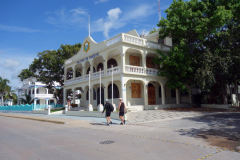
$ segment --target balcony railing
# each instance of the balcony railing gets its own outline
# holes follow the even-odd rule
[[[144,68],[142,67],[137,66],[125,65],[125,71],[131,73],[144,74]]]
[[[112,71],[114,75],[115,74],[122,72],[121,71],[121,66],[117,66],[112,68],[107,69],[106,73],[107,77],[108,75],[112,75]]]
[[[41,98],[53,98],[54,96],[54,94],[35,94],[34,97]]]
[[[158,71],[158,69],[146,68],[146,74],[151,75],[157,76],[158,74],[159,69]]]
[[[79,77],[76,77],[74,81],[74,83],[82,82],[83,80],[83,76]]]
[[[160,50],[161,49],[161,45],[158,43],[146,40],[146,46],[150,48],[159,49]]]
[[[84,76],[84,81],[88,81],[89,79],[89,74]]]
[[[143,39],[136,37],[128,35],[124,35],[124,41],[139,45],[141,45],[142,47],[143,43]]]
[[[91,79],[98,79],[100,76],[100,72],[95,72],[94,74],[93,72]],[[102,70],[101,73],[101,77],[104,77],[104,70]]]
[[[70,80],[66,80],[65,85],[68,85],[73,83],[73,79],[68,79]]]
[[[121,41],[121,35],[119,35],[117,36],[112,38],[106,42],[106,45],[109,46]]]

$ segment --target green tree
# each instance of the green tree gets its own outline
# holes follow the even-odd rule
[[[10,92],[10,86],[9,88],[8,83],[9,83],[11,82],[7,79],[3,79],[1,76],[0,79],[0,91],[2,103],[3,106],[3,99],[5,95],[6,94]]]
[[[13,100],[13,104],[17,104],[18,98],[18,97],[15,92],[15,90],[12,90],[10,86],[8,89],[9,93],[8,91],[7,94],[3,97],[6,99],[12,99]]]
[[[34,76],[40,81],[46,84],[47,84],[47,88],[51,89],[51,85],[52,86],[54,82],[58,82],[62,87],[64,84],[64,69],[63,65],[65,60],[71,58],[72,56],[77,54],[81,47],[81,43],[78,43],[74,45],[61,45],[59,49],[57,50],[46,50],[42,52],[37,53],[38,58],[35,58],[33,62],[30,65],[28,71],[24,71],[24,70],[19,74],[20,80]],[[63,91],[62,89],[61,89],[54,90],[58,93],[54,94],[58,96],[60,101],[62,101]],[[23,76],[27,74],[23,74],[26,73],[30,73],[26,75],[28,76]],[[35,73],[35,75],[32,74]]]
[[[19,75],[18,76],[22,82],[25,78],[26,79],[30,77],[36,77],[36,75],[33,71],[32,73],[29,69],[23,69]]]
[[[209,90],[216,82],[218,76],[227,74],[228,67],[231,62],[231,54],[226,54],[227,50],[226,45],[224,45],[225,39],[221,37],[226,33],[226,24],[234,18],[234,15],[231,9],[225,7],[221,0],[203,0],[201,1],[197,0],[185,1],[181,0],[177,1],[175,0],[165,12],[167,13],[167,19],[163,19],[157,24],[160,28],[159,35],[161,39],[171,35],[174,45],[169,55],[165,55],[163,52],[159,51],[160,57],[155,61],[164,66],[160,70],[160,74],[164,75],[169,78],[168,85],[172,88],[184,88],[184,83],[189,82],[193,83],[198,88],[204,91]],[[171,73],[168,73],[172,68],[174,64],[177,67],[181,69],[173,68],[177,70]],[[239,1],[233,0],[234,3],[228,5],[235,5]],[[175,76],[180,76],[180,78],[172,78]]]
[[[25,94],[25,99],[21,98],[20,101],[25,104],[32,104],[34,100],[31,99],[31,95],[29,95]]]

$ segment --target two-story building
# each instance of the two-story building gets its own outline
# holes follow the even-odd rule
[[[106,41],[97,44],[91,37],[86,37],[83,42],[83,46],[77,54],[65,61],[64,70],[65,74],[64,78],[65,82],[64,89],[64,104],[66,104],[66,95],[68,91],[80,90],[82,94],[81,106],[86,107],[90,104],[94,107],[97,107],[100,102],[100,86],[101,88],[101,103],[104,104],[104,100],[107,99],[117,105],[118,105],[120,96],[126,104],[127,108],[138,110],[151,109],[157,109],[164,108],[168,105],[174,106],[179,105],[189,105],[191,97],[187,94],[183,94],[178,90],[172,90],[166,86],[167,78],[158,76],[159,66],[152,61],[157,55],[157,49],[161,50],[167,54],[172,45],[172,41],[170,37],[166,37],[164,40],[158,39],[158,32],[156,32],[146,36],[139,36],[135,29],[126,33],[122,33]],[[113,75],[113,86],[112,83],[112,73]],[[101,85],[100,82],[100,75],[101,77]]]
[[[22,86],[18,88],[18,104],[22,104],[23,102],[22,103],[21,99],[26,99],[26,96],[24,95],[29,95],[31,96],[31,100],[34,100],[34,105],[42,105],[51,104],[55,104],[57,103],[57,99],[54,96],[53,91],[52,91],[47,88],[46,89],[46,84],[45,84],[41,82],[36,82],[28,79],[24,79],[26,80],[23,80],[23,84]],[[52,85],[52,90],[56,89],[54,88],[59,88],[61,87],[59,83],[55,82],[53,86]]]

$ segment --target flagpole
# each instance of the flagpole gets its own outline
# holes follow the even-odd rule
[[[101,67],[100,70],[100,104],[98,105],[101,105]]]
[[[90,70],[89,72],[89,107],[90,105]]]
[[[113,64],[112,66],[112,105],[113,103]]]

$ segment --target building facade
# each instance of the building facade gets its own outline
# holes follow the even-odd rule
[[[54,95],[51,90],[50,92],[48,88],[46,88],[46,84],[44,84],[41,82],[35,82],[28,79],[24,79],[26,80],[23,80],[23,84],[22,86],[18,88],[18,104],[22,104],[24,103],[20,100],[22,99],[26,99],[26,96],[24,95],[28,95],[31,96],[31,100],[35,101],[34,102],[34,105],[42,105],[55,104],[57,103],[57,99],[54,96]],[[52,88],[53,91],[55,88],[60,88],[60,84],[58,83],[54,83],[54,85]]]
[[[156,32],[146,36],[139,36],[135,29],[126,33],[122,33],[106,41],[97,44],[91,37],[86,37],[83,42],[83,46],[77,54],[65,61],[64,70],[65,75],[64,78],[65,82],[64,87],[64,104],[66,104],[67,93],[70,91],[74,94],[76,90],[80,90],[82,99],[81,104],[82,107],[87,107],[90,103],[93,107],[97,107],[100,103],[104,104],[104,99],[109,99],[110,102],[118,105],[118,98],[122,98],[128,108],[137,110],[152,109],[159,109],[169,104],[175,104],[179,105],[182,104],[189,105],[190,101],[190,96],[182,93],[178,90],[172,90],[166,86],[167,78],[158,76],[159,66],[153,63],[153,58],[157,57],[157,49],[161,50],[167,54],[173,44],[171,38],[167,37],[164,40],[158,39],[158,33]],[[101,77],[101,84],[100,81],[100,75]]]

